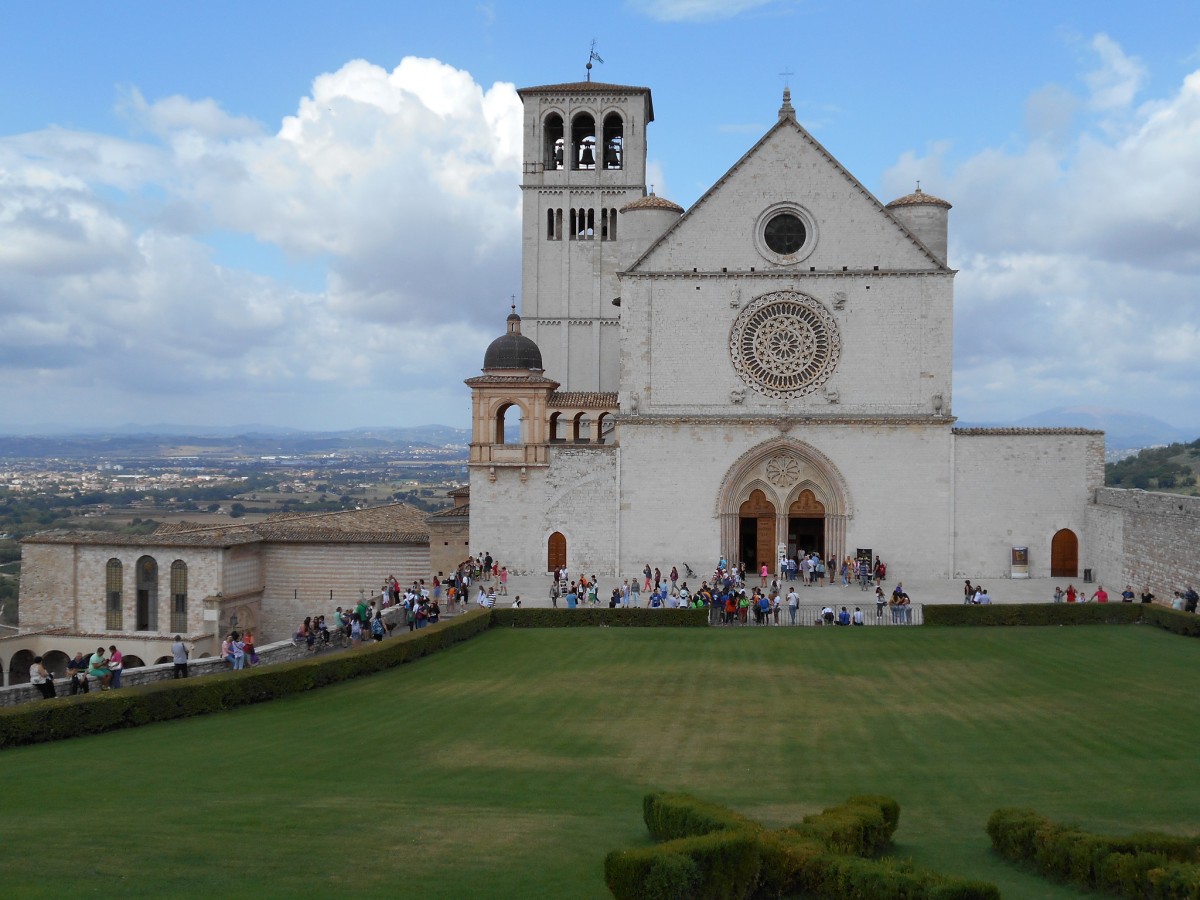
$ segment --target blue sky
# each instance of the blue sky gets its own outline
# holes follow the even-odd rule
[[[651,87],[656,110],[648,150],[656,191],[687,207],[773,123],[786,75],[801,122],[884,203],[921,185],[951,202],[951,263],[957,268],[954,414],[967,421],[1007,421],[1053,406],[1103,406],[1145,413],[1200,431],[1200,13],[1185,2],[834,3],[781,0],[616,0],[608,4],[450,3],[76,3],[8,5],[0,44],[0,425],[249,422],[319,428],[468,421],[466,387],[519,285],[519,105],[512,87],[580,79],[592,38],[602,58],[595,79]]]

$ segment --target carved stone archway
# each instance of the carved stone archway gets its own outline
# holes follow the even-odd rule
[[[744,453],[727,472],[716,497],[716,511],[720,525],[721,553],[732,562],[739,560],[741,512],[754,491],[761,491],[764,499],[774,508],[776,517],[774,534],[785,538],[788,533],[789,517],[795,509],[797,515],[821,518],[821,548],[827,557],[842,559],[846,552],[846,525],[853,512],[850,495],[841,472],[823,453],[802,442],[784,438],[767,441]]]

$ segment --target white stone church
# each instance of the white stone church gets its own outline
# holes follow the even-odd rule
[[[487,349],[482,374],[467,380],[474,403],[470,479],[470,546],[520,571],[541,572],[563,563],[574,573],[629,576],[648,564],[711,571],[719,557],[755,566],[807,548],[835,558],[867,552],[924,577],[1012,575],[1014,557],[1033,576],[1073,576],[1092,561],[1084,542],[1086,510],[1103,482],[1103,433],[1078,429],[955,429],[952,383],[954,271],[947,261],[949,203],[921,190],[883,205],[798,123],[787,90],[776,122],[688,211],[646,190],[647,129],[654,118],[650,89],[585,81],[521,89],[524,106],[522,311]]]

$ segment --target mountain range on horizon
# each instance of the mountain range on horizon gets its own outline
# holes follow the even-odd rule
[[[170,423],[141,424],[129,423],[118,426],[84,428],[53,423],[34,425],[0,425],[0,436],[16,438],[89,438],[151,436],[229,439],[241,437],[268,438],[275,436],[294,440],[306,438],[353,439],[370,443],[414,443],[434,446],[470,443],[470,429],[438,424],[414,426],[381,426],[325,430],[258,424],[243,424],[223,426],[193,426]],[[1200,438],[1200,426],[1178,427],[1152,416],[1118,409],[1090,406],[1067,406],[1044,410],[1014,421],[957,421],[956,427],[1080,427],[1105,431],[1106,447],[1111,450],[1128,450],[1177,442],[1188,443]]]

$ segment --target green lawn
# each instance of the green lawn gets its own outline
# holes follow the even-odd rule
[[[1200,705],[1196,688],[1200,643],[1145,626],[1054,628],[497,630],[430,659],[306,696],[199,719],[0,753],[2,885],[7,896],[328,895],[336,891],[421,897],[606,897],[601,864],[607,850],[649,840],[640,818],[642,794],[650,789],[687,790],[778,826],[857,793],[887,793],[902,804],[896,852],[929,867],[994,881],[1009,898],[1063,898],[1083,895],[1042,881],[992,857],[983,826],[996,806],[1026,804],[1051,817],[1121,834],[1138,828],[1200,833]]]

